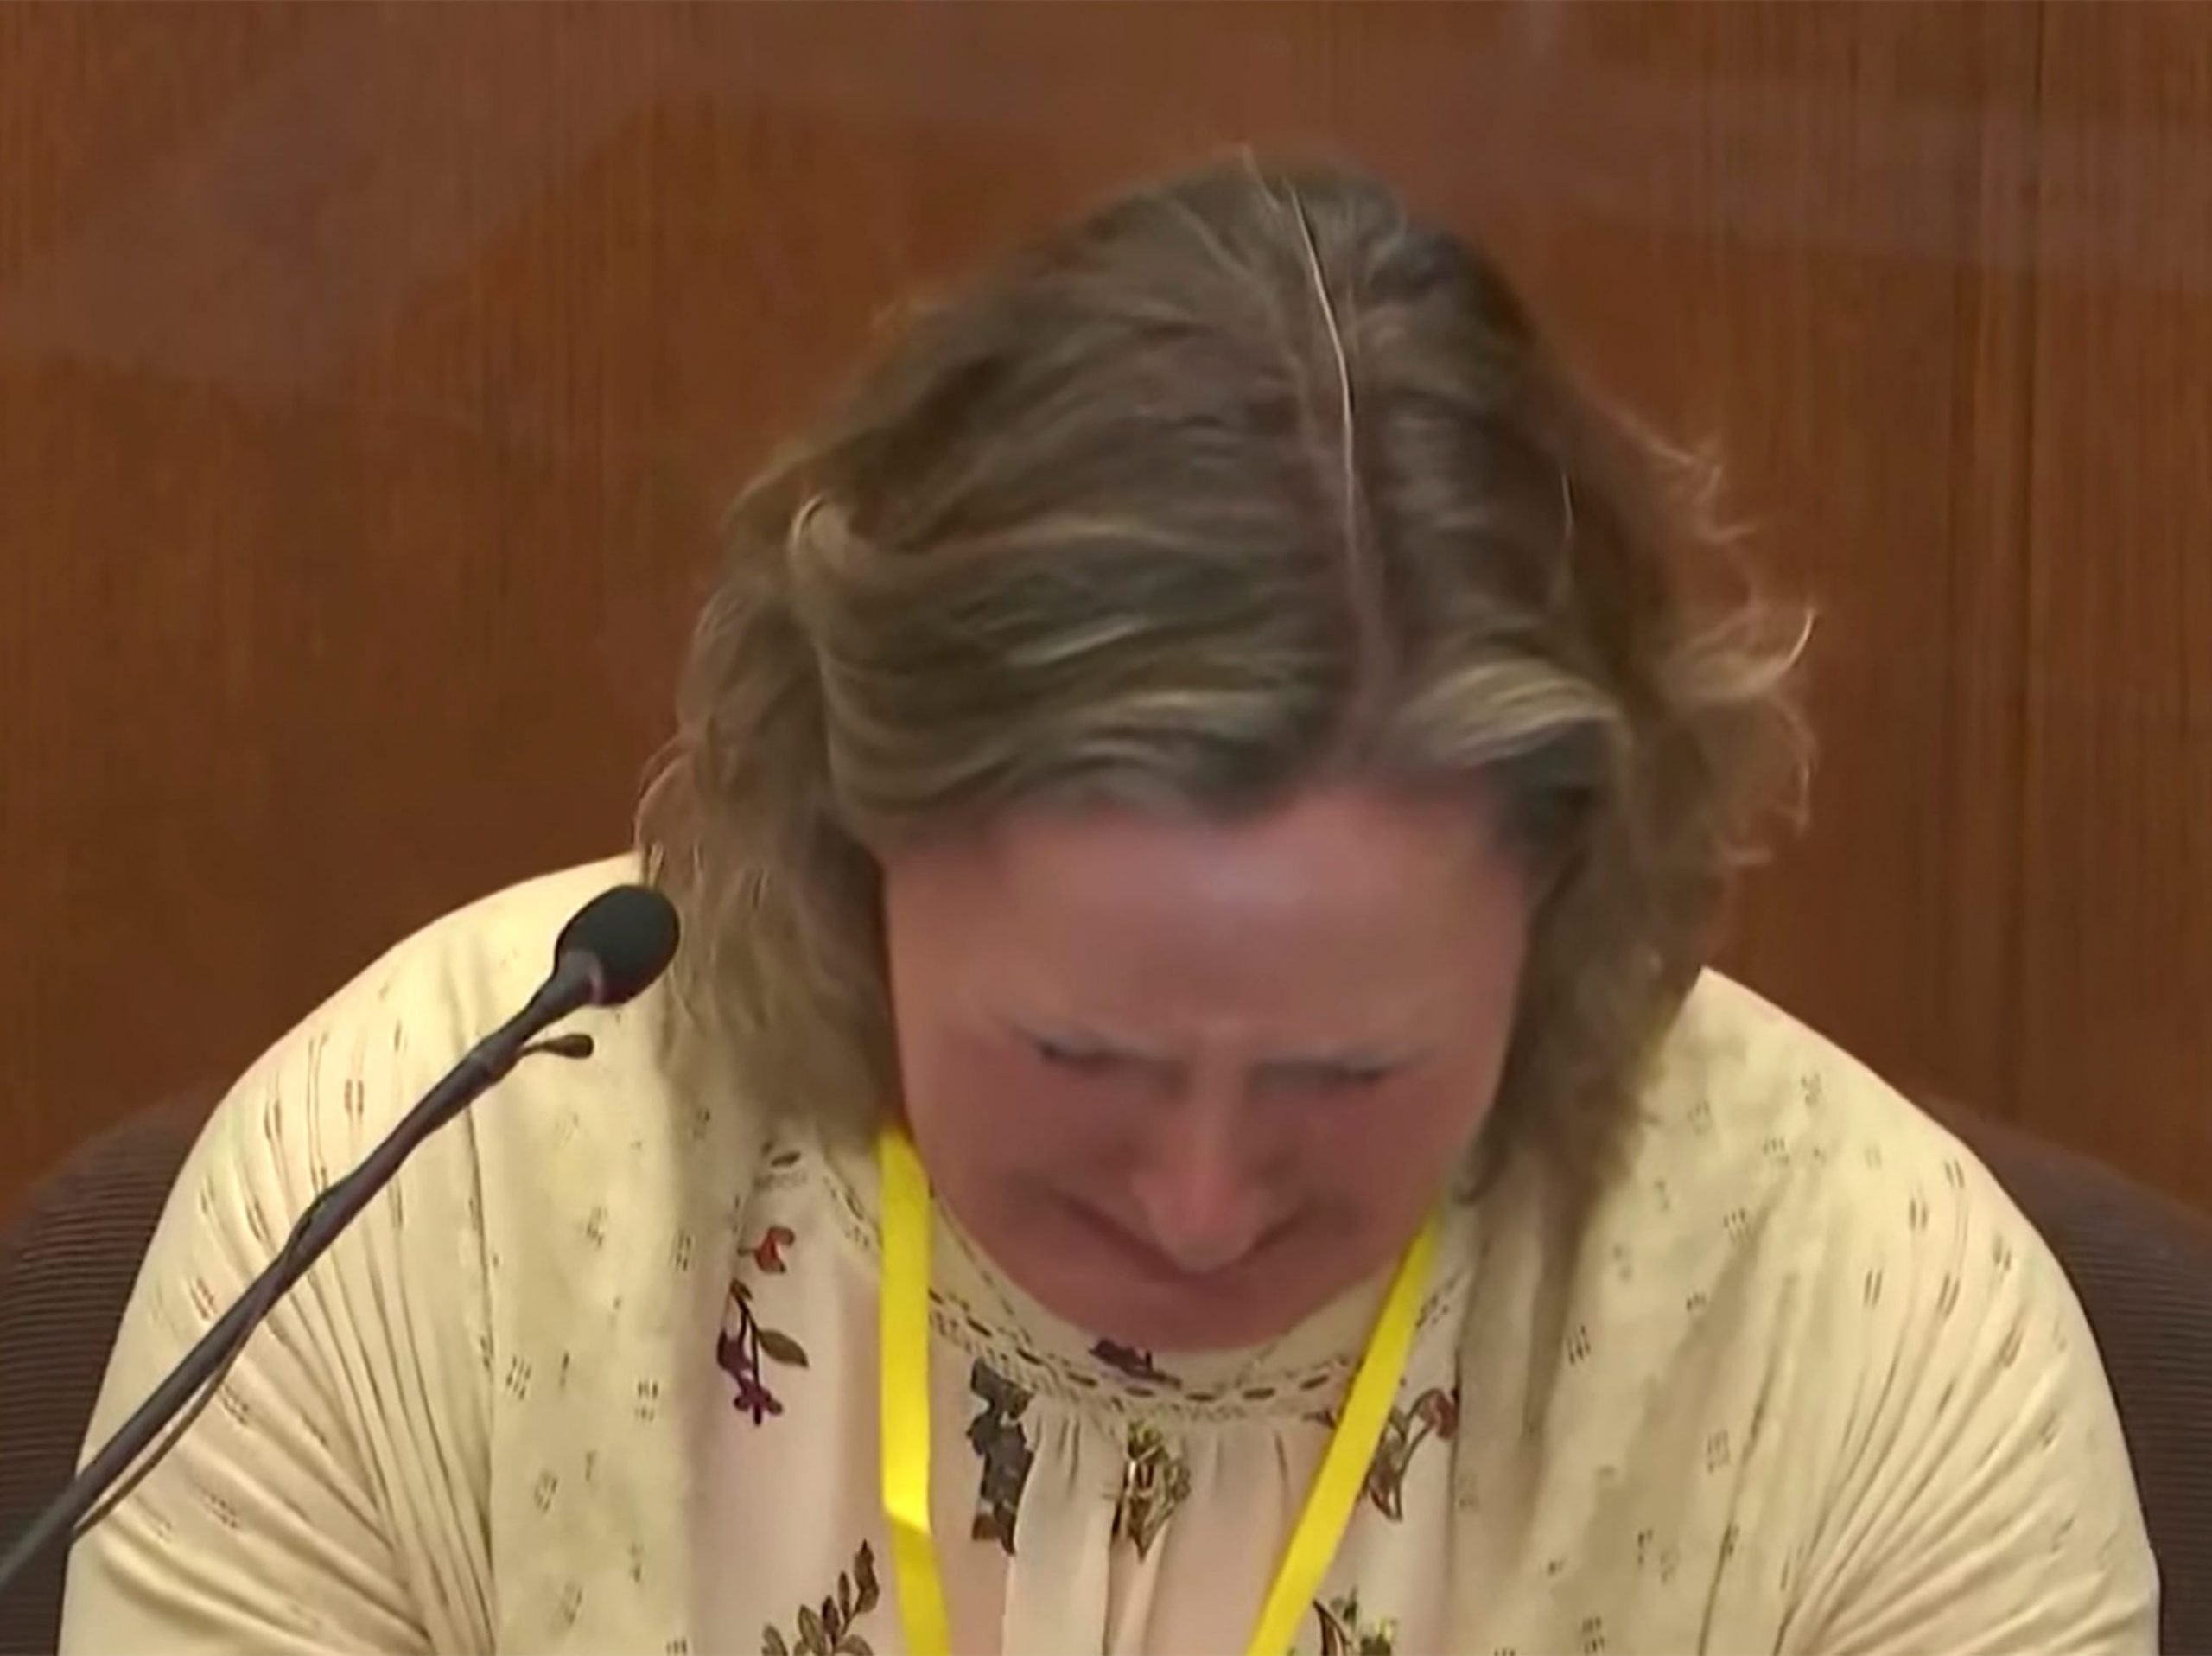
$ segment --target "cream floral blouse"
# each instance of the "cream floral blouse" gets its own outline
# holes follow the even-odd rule
[[[1410,1363],[1352,1522],[1294,1646],[1300,1653],[2147,1652],[2155,1646],[2156,1585],[2124,1448],[2089,1333],[2050,1254],[1966,1151],[1848,1058],[1738,986],[1708,976],[1656,1065],[1624,1174],[1573,1228],[1532,1161],[1450,1207]],[[193,1434],[73,1561],[65,1652],[467,1651],[887,1656],[903,1647],[877,1484],[875,1178],[868,1150],[665,1051],[652,1000],[576,1021],[598,1045],[588,1061],[537,1058],[436,1139],[257,1334]],[[1241,1651],[1328,1434],[1380,1290],[1359,1290],[1263,1348],[1195,1358],[1115,1347],[1028,1301],[940,1215],[935,1263],[933,1519],[957,1648],[1012,1653]],[[104,1436],[269,1257],[297,1212],[542,976],[553,933],[585,897],[633,872],[623,860],[530,882],[438,923],[372,966],[257,1064],[219,1112],[179,1181],[118,1347],[93,1431]]]

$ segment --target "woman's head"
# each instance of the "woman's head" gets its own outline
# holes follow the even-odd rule
[[[1695,542],[1672,464],[1574,392],[1494,271],[1367,179],[1235,162],[1136,194],[1053,234],[910,327],[823,427],[750,487],[732,514],[729,560],[694,643],[678,736],[640,816],[648,862],[686,911],[688,996],[761,1096],[860,1118],[903,1110],[947,1202],[1009,1271],[1058,1311],[1116,1339],[1162,1347],[1238,1342],[1278,1330],[1389,1258],[1473,1143],[1525,1137],[1578,1175],[1600,1168],[1649,1046],[1697,969],[1746,809],[1794,756],[1781,682],[1790,651],[1749,604],[1708,614],[1683,596],[1681,557]]]

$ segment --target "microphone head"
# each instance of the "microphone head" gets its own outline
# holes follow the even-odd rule
[[[555,950],[556,966],[570,955],[586,956],[594,967],[592,1005],[613,1006],[626,1003],[652,984],[668,967],[678,946],[679,921],[673,906],[660,892],[633,883],[613,888],[590,901],[572,917],[559,933]]]

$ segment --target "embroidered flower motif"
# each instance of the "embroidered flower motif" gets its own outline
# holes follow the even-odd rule
[[[1126,1538],[1133,1543],[1140,1559],[1144,1558],[1173,1514],[1188,1496],[1192,1484],[1189,1467],[1182,1453],[1150,1424],[1137,1422],[1128,1430],[1122,1483],[1113,1519],[1112,1533],[1116,1539]]]
[[[802,1605],[798,1612],[796,1637],[789,1640],[773,1623],[763,1627],[762,1656],[874,1656],[869,1642],[854,1628],[857,1621],[877,1608],[881,1597],[871,1546],[864,1541],[857,1549],[851,1570],[839,1573],[835,1596],[824,1596],[817,1606]]]
[[[717,1338],[716,1362],[735,1382],[734,1406],[760,1425],[767,1417],[783,1413],[783,1404],[767,1385],[765,1364],[805,1369],[810,1364],[802,1343],[787,1333],[762,1325],[753,1308],[751,1290],[743,1283],[732,1283],[723,1330]],[[788,1227],[772,1226],[748,1252],[758,1269],[767,1274],[783,1274],[789,1269],[782,1252],[796,1239]]]
[[[1370,1624],[1363,1623],[1356,1589],[1328,1602],[1317,1601],[1313,1607],[1320,1629],[1320,1656],[1394,1656],[1397,1627],[1393,1618]]]
[[[1150,1352],[1123,1345],[1102,1338],[1090,1348],[1092,1356],[1131,1379],[1169,1388],[1179,1388],[1182,1382],[1157,1366]]]
[[[1363,1486],[1363,1494],[1383,1517],[1395,1522],[1403,1518],[1403,1481],[1416,1452],[1430,1437],[1447,1442],[1455,1436],[1461,1410],[1457,1385],[1449,1390],[1429,1388],[1420,1393],[1408,1408],[1393,1407],[1382,1433]],[[1333,1430],[1338,1417],[1334,1411],[1324,1411],[1313,1417],[1317,1423]]]
[[[982,1462],[982,1473],[970,1536],[976,1540],[996,1540],[1009,1557],[1014,1555],[1018,1510],[1034,1455],[1020,1418],[1031,1403],[1031,1393],[979,1360],[971,1367],[970,1388],[982,1408],[967,1429],[967,1438]]]
[[[788,1265],[782,1255],[782,1251],[795,1241],[794,1232],[784,1226],[772,1226],[767,1229],[760,1240],[748,1251],[757,1269],[765,1274],[781,1275],[788,1271]]]

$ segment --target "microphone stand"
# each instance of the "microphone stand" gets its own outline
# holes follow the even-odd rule
[[[536,1050],[578,1058],[590,1053],[589,1037],[560,1037],[533,1048],[531,1040],[552,1023],[600,998],[603,968],[589,952],[576,950],[563,952],[552,974],[523,1010],[472,1048],[352,1170],[309,1201],[276,1255],[97,1454],[0,1557],[0,1594],[66,1533],[73,1541],[99,1521],[162,1460],[212,1396],[247,1340],[283,1294],[311,1268],[366,1204],[386,1186],[422,1142],[506,1075],[523,1057]],[[194,1411],[104,1506],[92,1509],[188,1404]]]

